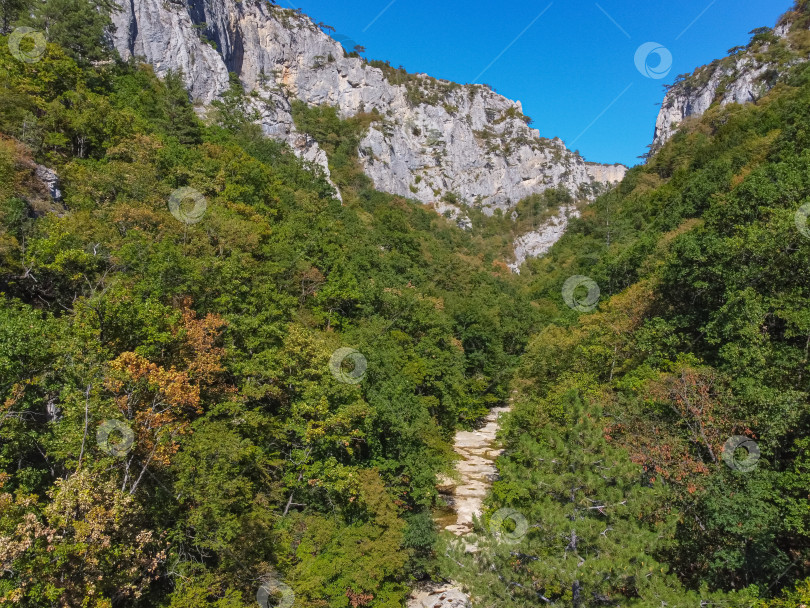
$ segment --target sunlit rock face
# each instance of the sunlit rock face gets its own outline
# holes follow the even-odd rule
[[[558,213],[542,224],[538,228],[518,237],[514,243],[515,261],[508,265],[513,272],[519,273],[520,267],[527,258],[542,257],[564,234],[570,219],[579,217],[580,213],[575,206],[564,206],[559,209]]]
[[[690,75],[669,88],[662,103],[656,123],[652,150],[656,151],[674,135],[683,121],[688,118],[702,116],[714,103],[723,106],[733,103],[741,104],[755,102],[774,87],[788,67],[807,60],[807,54],[793,40],[802,34],[802,27],[795,14],[788,12],[781,18],[774,29],[764,34],[765,38],[758,43],[755,38],[748,47],[738,47],[732,55],[697,69]]]
[[[687,81],[675,85],[667,92],[657,119],[652,149],[658,149],[676,133],[679,125],[688,117],[703,115],[715,101],[721,105],[754,102],[770,90],[775,83],[772,72],[772,65],[759,63],[754,57],[744,55],[727,66],[717,65],[705,66],[696,71],[696,86]],[[725,83],[724,90],[720,91],[721,86]]]
[[[434,204],[444,199],[459,206],[476,205],[489,215],[497,209],[507,210],[525,196],[561,185],[577,196],[591,198],[622,178],[627,167],[595,165],[566,149],[561,140],[541,138],[538,131],[529,127],[519,102],[511,101],[481,85],[463,85],[371,66],[360,58],[346,56],[342,47],[303,14],[255,0],[122,0],[121,11],[115,14],[115,45],[122,57],[139,56],[151,64],[159,75],[182,70],[185,82],[201,111],[229,87],[228,72],[236,73],[260,115],[261,128],[269,136],[288,142],[296,153],[328,170],[326,156],[314,140],[296,130],[291,114],[291,101],[300,99],[310,105],[327,104],[338,108],[343,118],[366,112],[377,112],[380,119],[372,123],[358,150],[363,167],[377,189]]]

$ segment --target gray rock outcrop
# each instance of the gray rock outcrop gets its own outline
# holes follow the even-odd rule
[[[733,103],[741,104],[755,102],[773,88],[787,67],[809,59],[791,39],[794,34],[803,33],[794,13],[788,12],[781,18],[774,29],[762,28],[747,46],[737,48],[726,58],[701,67],[669,88],[666,94],[657,118],[652,148],[653,153],[659,149],[678,131],[678,127],[686,118],[702,116],[714,103],[723,106]]]
[[[676,133],[683,120],[691,116],[701,116],[715,103],[722,105],[755,102],[771,89],[775,83],[775,79],[771,76],[772,68],[768,63],[760,63],[752,56],[742,55],[725,64],[715,63],[698,69],[693,76],[694,81],[674,85],[667,93],[656,121],[653,148],[658,149]],[[725,82],[724,89],[720,90]]]
[[[37,164],[35,167],[35,176],[46,188],[51,198],[55,201],[61,201],[62,197],[58,175],[54,170],[48,167]]]
[[[588,163],[567,149],[561,140],[541,138],[538,131],[529,127],[520,103],[505,98],[482,85],[463,85],[412,74],[350,56],[305,15],[258,0],[120,0],[122,10],[114,15],[116,48],[123,57],[140,56],[153,65],[157,75],[182,70],[188,89],[202,111],[229,87],[228,72],[236,73],[259,115],[266,135],[286,141],[299,155],[322,166],[328,175],[327,156],[312,138],[297,131],[290,111],[293,100],[335,106],[343,118],[374,112],[379,115],[360,144],[361,164],[378,189],[433,204],[443,200],[455,205],[476,205],[490,215],[497,207],[506,210],[526,196],[560,185],[576,195],[590,198],[620,180],[627,168],[621,165],[604,166]]]
[[[407,608],[470,608],[470,599],[463,591],[451,584],[430,584],[421,588],[415,589],[407,603]]]
[[[562,206],[557,213],[537,229],[520,236],[514,242],[515,261],[507,266],[514,272],[518,274],[521,265],[530,257],[539,257],[545,254],[564,234],[570,219],[580,217],[579,211],[573,206]]]

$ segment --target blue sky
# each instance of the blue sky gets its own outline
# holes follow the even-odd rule
[[[367,58],[389,60],[393,66],[402,65],[411,72],[425,72],[433,76],[465,83],[475,81],[490,84],[501,94],[520,101],[542,136],[562,138],[571,149],[578,149],[588,161],[636,164],[652,138],[659,105],[663,97],[663,84],[672,82],[676,76],[725,55],[728,48],[748,42],[748,31],[763,25],[771,26],[793,4],[792,0],[631,0],[558,0],[520,1],[505,3],[475,0],[278,0],[282,6],[300,8],[314,19],[335,27],[337,32],[367,47]],[[645,78],[637,69],[633,60],[638,47],[647,42],[657,42],[672,54],[672,69],[664,79]],[[653,54],[647,64],[654,69],[659,59]]]

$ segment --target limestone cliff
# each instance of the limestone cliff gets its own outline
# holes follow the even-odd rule
[[[562,140],[542,138],[538,131],[529,127],[519,102],[511,101],[482,85],[463,85],[403,71],[348,55],[338,42],[328,36],[304,14],[257,0],[120,0],[122,10],[115,15],[115,45],[122,57],[140,56],[153,65],[159,75],[182,69],[189,90],[202,111],[228,87],[228,72],[236,73],[260,115],[265,134],[288,142],[298,154],[327,168],[327,157],[312,138],[295,130],[290,105],[296,98],[312,105],[327,104],[337,107],[343,118],[374,110],[381,115],[360,144],[360,159],[377,189],[436,204],[443,198],[479,207],[490,215],[496,208],[508,209],[526,196],[560,184],[579,197],[591,198],[622,178],[627,168],[621,165],[602,166],[589,163],[565,148]]]
[[[542,257],[564,234],[570,220],[581,216],[575,205],[561,207],[557,213],[537,229],[520,236],[514,242],[515,261],[508,265],[513,272],[519,273],[521,266],[526,259],[534,257]]]
[[[686,118],[703,114],[714,104],[746,103],[755,102],[772,88],[790,65],[807,60],[810,55],[810,44],[808,28],[810,16],[802,3],[798,3],[795,9],[782,16],[775,28],[760,28],[752,32],[753,36],[748,45],[731,49],[729,56],[697,69],[693,74],[681,77],[667,92],[657,119],[652,150],[656,151],[677,132],[679,126]]]

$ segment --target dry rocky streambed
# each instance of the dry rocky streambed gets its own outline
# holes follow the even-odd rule
[[[453,478],[445,477],[440,478],[438,488],[448,506],[447,511],[438,515],[437,522],[441,528],[463,538],[473,530],[473,517],[481,515],[483,502],[493,481],[498,477],[495,461],[502,451],[496,443],[500,415],[509,411],[509,407],[493,408],[480,429],[473,431],[460,431],[455,434],[454,450],[460,457],[456,464],[456,473]],[[469,597],[453,583],[445,584],[430,583],[415,588],[407,604],[408,608],[463,608],[469,605]]]

